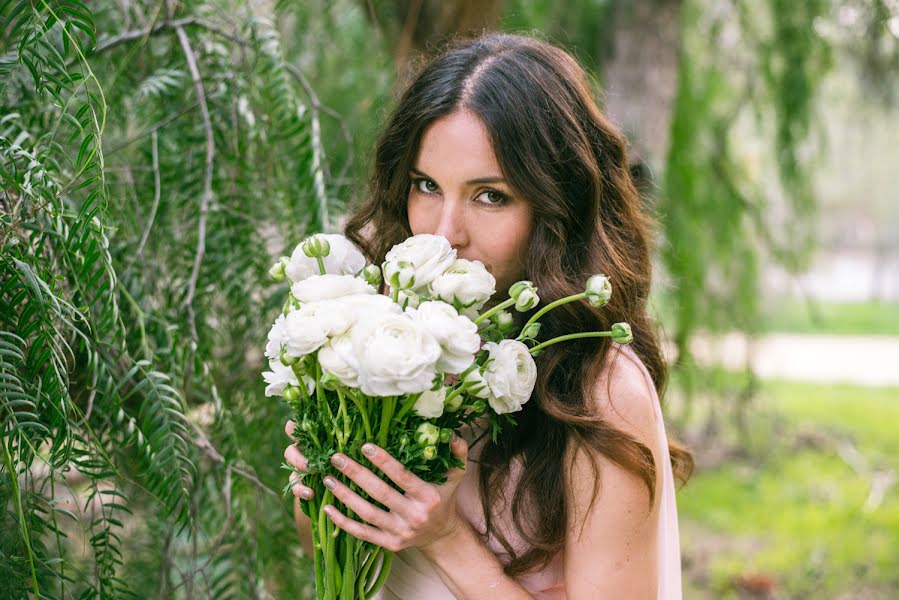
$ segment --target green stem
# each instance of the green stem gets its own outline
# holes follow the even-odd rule
[[[384,399],[382,406],[382,413],[378,437],[378,443],[383,449],[386,445],[390,426],[397,401],[395,395]]]
[[[35,599],[41,597],[39,590],[34,563],[33,552],[31,546],[27,523],[25,517],[20,494],[17,477],[18,473],[13,469],[12,460],[7,446],[4,439],[0,444],[3,445],[5,461],[10,477],[13,494],[15,498],[17,512],[22,528],[22,532],[28,555]]]
[[[551,303],[543,307],[530,318],[521,329],[522,332],[530,325],[538,320],[542,316],[554,308],[572,302],[585,299],[587,296],[585,292],[562,298]]]
[[[602,332],[592,332],[569,334],[550,339],[530,349],[530,353],[532,354],[544,348],[557,343],[570,340],[583,338],[612,337],[612,331],[604,331]]]
[[[500,303],[477,317],[473,322],[477,325],[481,323],[481,322],[496,313],[515,304],[515,300],[509,297],[508,299]]]
[[[395,418],[397,422],[401,421],[406,414],[413,408],[417,400],[420,398],[421,394],[411,394],[400,409]]]
[[[366,408],[364,404],[364,400],[357,397],[357,394],[351,392],[347,392],[350,398],[356,406],[361,416],[366,436],[365,440],[372,440],[372,435],[371,428]]]
[[[373,547],[371,551],[363,563],[357,582],[357,595],[359,599],[364,600],[366,599],[365,590],[367,586],[368,576],[370,569],[379,555],[377,547]]]
[[[326,273],[326,272],[324,264],[322,257],[318,256],[316,256],[316,261],[321,275],[327,274]]]
[[[341,448],[342,451],[344,445],[345,447],[347,441],[350,437],[350,422],[346,406],[344,395],[341,389],[338,386],[337,391],[339,401],[340,411],[343,415],[343,438]]]
[[[374,595],[381,587],[389,574],[393,557],[393,553],[382,549],[384,560],[377,578],[370,588],[366,590],[365,597],[368,598]]]

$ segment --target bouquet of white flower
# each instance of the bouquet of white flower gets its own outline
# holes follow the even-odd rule
[[[508,309],[529,312],[540,303],[536,288],[528,281],[519,281],[509,289],[509,298],[480,313],[495,292],[495,280],[481,262],[459,259],[445,238],[418,234],[393,247],[382,266],[368,265],[359,250],[343,236],[318,234],[304,240],[289,257],[282,257],[270,270],[276,281],[290,280],[290,294],[268,335],[265,353],[271,369],[263,374],[266,396],[281,396],[294,411],[295,435],[309,463],[304,473],[284,464],[316,492],[301,504],[312,522],[316,590],[320,599],[366,599],[374,595],[389,573],[392,553],[346,534],[325,517],[322,506],[338,503],[322,482],[326,474],[347,481],[328,461],[335,452],[342,452],[362,464],[368,464],[360,446],[373,440],[425,482],[443,483],[447,469],[465,466],[450,452],[450,438],[463,426],[483,418],[494,435],[530,399],[538,373],[533,357],[550,344],[577,338],[608,336],[623,344],[632,341],[629,324],[620,322],[605,332],[578,332],[537,343],[540,316],[563,303],[584,300],[599,308],[609,301],[612,286],[603,274],[589,279],[585,292],[558,300],[540,309],[520,328]],[[377,293],[384,283],[390,296]]]

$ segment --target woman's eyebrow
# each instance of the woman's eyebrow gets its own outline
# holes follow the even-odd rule
[[[491,177],[486,177],[469,180],[465,183],[472,185],[477,184],[500,183],[506,183],[505,179],[500,176],[489,176]],[[410,171],[414,175],[426,178],[435,181],[433,178],[414,166]]]

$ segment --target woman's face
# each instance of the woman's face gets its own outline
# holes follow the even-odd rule
[[[469,111],[459,111],[435,121],[425,129],[416,160],[409,174],[412,181],[408,197],[408,219],[413,235],[427,233],[444,236],[456,250],[459,258],[481,261],[497,280],[496,291],[503,297],[512,283],[524,278],[528,243],[533,221],[532,209],[525,199],[515,194],[503,175],[491,145],[487,129],[478,117]]]

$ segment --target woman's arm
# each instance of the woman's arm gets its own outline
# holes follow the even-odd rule
[[[500,562],[457,512],[456,492],[464,474],[464,469],[453,469],[447,472],[447,482],[439,486],[422,481],[381,448],[366,443],[363,448],[373,464],[387,475],[404,493],[399,492],[384,482],[370,470],[342,454],[336,454],[331,463],[372,497],[390,510],[385,511],[363,499],[344,484],[332,479],[327,482],[335,496],[358,515],[360,521],[351,519],[330,505],[325,508],[326,514],[339,527],[355,537],[394,551],[416,546],[434,565],[440,577],[457,598],[466,599],[499,598],[513,600],[531,599],[531,595],[513,579],[505,576]],[[465,465],[467,457],[467,443],[457,437],[452,443],[452,451]]]
[[[311,558],[313,555],[313,541],[311,529],[311,520],[303,512],[300,506],[300,499],[294,497],[293,508],[295,523],[301,544],[307,556]]]
[[[572,447],[566,462],[569,468],[566,488],[569,526],[565,549],[565,583],[568,597],[573,599],[604,598],[656,599],[658,586],[658,552],[659,500],[661,492],[662,471],[653,403],[655,399],[640,368],[624,355],[616,362],[609,387],[604,380],[597,386],[597,404],[601,417],[618,429],[631,435],[651,450],[656,466],[655,502],[651,505],[649,492],[643,480],[605,457],[583,447]],[[595,499],[593,485],[596,479],[590,463],[591,456],[599,469],[599,495]]]

